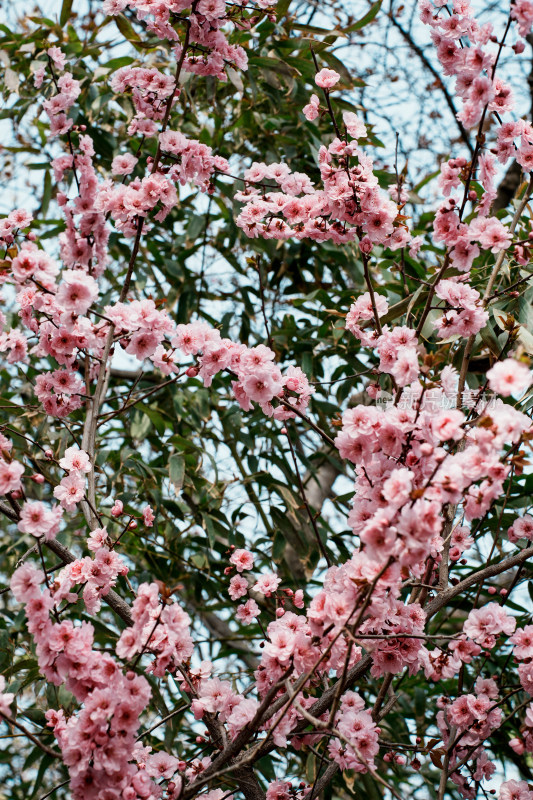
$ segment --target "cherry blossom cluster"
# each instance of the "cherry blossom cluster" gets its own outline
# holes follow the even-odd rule
[[[450,764],[452,781],[457,785],[462,795],[467,798],[475,798],[475,790],[471,781],[480,781],[490,778],[497,768],[482,745],[492,732],[499,727],[502,717],[501,709],[496,706],[499,694],[495,681],[479,677],[474,685],[475,693],[464,694],[450,702],[448,698],[442,697],[438,702],[440,709],[437,715],[437,722],[444,744],[449,747],[453,742],[458,742],[452,749]],[[460,762],[464,756],[468,756],[471,768],[469,777],[464,776],[459,770],[453,772],[453,767]]]
[[[105,12],[111,15],[119,14],[128,8],[135,12],[137,18],[145,24],[148,31],[160,39],[165,39],[174,44],[173,50],[178,61],[183,55],[183,70],[203,76],[212,75],[221,80],[226,80],[226,68],[231,67],[246,70],[248,62],[246,50],[240,46],[231,44],[225,32],[226,23],[233,22],[236,28],[249,29],[254,19],[239,6],[250,8],[252,3],[242,1],[227,3],[223,0],[173,0],[163,3],[147,3],[142,0],[105,0],[103,6]],[[192,47],[183,54],[183,45],[179,40],[179,33],[175,26],[176,21],[182,20],[181,13],[190,9],[190,13],[187,18],[188,30],[188,40]],[[276,0],[254,0],[253,4],[258,11],[271,10]]]
[[[150,667],[150,671],[161,678],[168,671],[175,672],[179,666],[190,659],[193,649],[193,644],[189,630],[191,619],[178,603],[161,603],[159,597],[159,589],[157,584],[140,584],[132,609],[133,626],[124,630],[117,644],[116,652],[120,658],[131,659],[136,655],[148,651],[156,656]]]
[[[124,95],[131,90],[131,96],[137,115],[137,119],[150,120],[162,120],[168,105],[167,101],[174,93],[175,82],[172,76],[163,73],[155,68],[148,68],[127,66],[120,69],[115,72],[110,82],[111,89],[117,94]],[[149,128],[154,134],[157,130],[157,126],[151,126],[147,125],[142,132],[146,134]],[[175,103],[178,98],[177,93],[173,97]],[[130,135],[138,130],[130,129]]]
[[[57,79],[53,76],[54,84],[57,91],[47,100],[43,104],[43,108],[50,121],[50,135],[54,137],[66,134],[73,127],[73,119],[68,117],[68,113],[81,93],[80,82],[76,80],[70,72],[65,72]],[[56,70],[63,71],[65,63],[65,57],[58,46],[48,49],[47,54],[50,62]],[[35,83],[38,89],[42,84],[46,69],[45,65],[39,65],[34,76]]]
[[[362,252],[369,253],[375,244],[395,250],[408,244],[411,237],[406,227],[398,222],[398,205],[379,189],[378,180],[373,171],[373,161],[359,146],[358,139],[366,137],[366,128],[354,112],[343,112],[343,123],[348,138],[342,139],[337,136],[328,147],[320,146],[318,161],[323,187],[317,190],[306,173],[292,172],[286,164],[272,164],[254,163],[244,174],[244,187],[234,198],[246,204],[237,218],[237,223],[249,237],[284,240],[294,237],[301,240],[308,238],[318,242],[332,241],[338,244],[359,240]],[[339,75],[331,70],[323,70],[316,75],[319,85],[325,82],[319,77],[326,72],[333,73],[335,83]]]
[[[348,521],[365,547],[365,553],[382,562],[390,555],[397,556],[401,565],[420,577],[426,559],[430,554],[437,559],[443,545],[440,535],[444,517],[443,510],[446,503],[457,503],[464,497],[464,515],[468,522],[483,517],[501,491],[510,467],[505,462],[504,445],[520,441],[523,433],[530,430],[531,422],[526,416],[509,405],[501,403],[491,406],[490,416],[481,417],[480,424],[465,428],[466,417],[461,410],[443,410],[435,414],[419,409],[402,409],[359,406],[344,412],[342,429],[336,440],[341,455],[356,464],[356,492]],[[465,443],[464,449],[453,451],[453,447],[459,440]]]
[[[198,373],[206,386],[210,386],[213,378],[220,371],[227,370],[236,376],[238,380],[231,382],[235,396],[243,410],[251,410],[253,402],[257,402],[264,413],[277,419],[285,420],[295,416],[295,412],[281,404],[273,404],[278,398],[302,413],[305,410],[314,391],[305,374],[299,367],[289,366],[284,376],[274,362],[275,354],[269,347],[262,345],[250,348],[221,337],[217,329],[212,329],[204,323],[194,323],[187,325],[177,325],[175,338],[170,342],[188,355],[200,355]]]
[[[25,470],[23,465],[11,457],[12,442],[0,432],[0,495],[5,495],[13,492],[18,493],[22,486],[21,478]]]
[[[148,174],[143,178],[135,178],[127,185],[108,180],[101,185],[96,206],[100,213],[111,216],[117,229],[126,235],[132,236],[136,234],[139,217],[144,217],[159,206],[159,210],[154,216],[155,221],[162,222],[179,201],[175,183],[185,184],[189,182],[197,186],[203,191],[211,190],[210,182],[215,171],[226,172],[230,169],[226,159],[212,154],[212,149],[196,140],[189,139],[179,132],[167,131],[159,136],[164,161],[170,160],[170,165],[165,167],[165,175],[160,171]],[[126,156],[118,156],[113,163],[113,171],[117,174],[129,174],[136,164]]]
[[[439,338],[447,339],[452,336],[466,337],[476,334],[487,324],[489,313],[482,308],[479,292],[471,287],[465,281],[458,278],[442,279],[438,282],[435,292],[437,296],[446,303],[446,312],[434,322]]]
[[[10,583],[15,599],[24,604],[29,629],[35,639],[39,668],[49,682],[57,686],[64,684],[83,707],[67,719],[63,710],[46,712],[47,723],[53,729],[61,750],[63,761],[69,769],[70,789],[75,800],[100,799],[109,792],[129,800],[161,796],[163,787],[152,779],[163,777],[168,780],[177,770],[179,760],[164,753],[152,755],[136,741],[141,714],[148,705],[151,693],[147,679],[130,671],[124,674],[116,660],[109,654],[93,649],[94,628],[89,622],[75,625],[69,620],[54,622],[49,618],[56,602],[49,589],[39,589],[45,575],[31,564],[24,564],[15,571]],[[177,791],[182,787],[178,776]]]
[[[214,675],[211,661],[195,666],[190,616],[157,583],[141,583],[116,646],[117,659],[130,663],[126,672],[110,654],[95,650],[93,625],[59,618],[81,591],[88,614],[95,614],[127,568],[95,507],[86,544],[91,553],[59,569],[52,581],[29,563],[17,568],[10,583],[14,598],[23,605],[43,676],[56,687],[64,684],[81,706],[69,718],[62,710],[46,712],[69,771],[74,800],[159,800],[177,800],[186,781],[192,782],[212,765],[216,752],[186,762],[138,744],[138,732],[151,695],[148,680],[134,671],[141,668],[161,679],[171,673],[190,700],[192,716],[219,731],[222,742],[233,742],[245,729],[268,736],[280,748],[327,743],[327,754],[343,771],[375,772],[381,729],[360,694],[350,690],[337,693],[334,710],[311,715],[318,694],[366,658],[374,679],[406,672],[434,681],[453,679],[477,658],[503,642],[518,664],[519,685],[533,697],[533,624],[516,629],[516,620],[500,603],[474,604],[460,631],[447,643],[427,648],[425,589],[446,589],[448,560],[456,563],[476,543],[476,526],[490,511],[511,471],[511,451],[532,435],[532,420],[509,403],[476,401],[469,415],[456,408],[431,409],[425,401],[429,390],[444,402],[457,394],[458,372],[451,366],[432,373],[414,326],[381,324],[390,307],[366,275],[368,291],[356,298],[346,317],[346,328],[369,350],[375,374],[393,385],[396,401],[389,407],[358,405],[345,411],[335,443],[340,456],[355,467],[354,493],[348,518],[354,545],[350,559],[325,571],[322,587],[305,603],[303,590],[284,587],[276,572],[251,573],[255,566],[252,550],[230,547],[227,574],[230,600],[247,599],[236,608],[234,622],[246,626],[257,622],[264,634],[253,692],[239,693],[231,682]],[[57,195],[65,222],[57,261],[39,247],[30,231],[31,216],[19,208],[0,222],[0,237],[10,269],[2,269],[1,281],[12,280],[24,333],[15,328],[0,331],[0,350],[11,365],[43,360],[33,388],[46,413],[59,419],[79,410],[117,347],[168,375],[199,376],[207,388],[219,372],[229,375],[234,397],[245,412],[257,405],[266,416],[283,422],[307,411],[314,389],[299,366],[279,367],[272,347],[240,345],[205,323],[178,324],[153,299],[131,300],[127,293],[101,307],[110,223],[123,235],[137,239],[178,206],[180,185],[190,184],[212,193],[214,175],[229,173],[229,163],[204,144],[168,127],[169,115],[181,92],[177,80],[152,67],[126,67],[116,72],[110,86],[117,95],[131,94],[135,115],[128,128],[129,136],[156,137],[157,155],[141,163],[142,154],[121,153],[113,159],[110,179],[98,179],[93,141],[67,117],[81,90],[58,47],[47,50],[50,95],[43,104],[53,136],[68,135],[69,150],[52,161],[56,182],[75,180],[77,196]],[[325,109],[315,93],[302,111],[309,122],[328,112],[335,130],[333,141],[319,149],[320,186],[285,164],[252,163],[235,198],[245,204],[236,222],[249,237],[358,243],[364,266],[378,248],[418,250],[422,240],[413,240],[400,210],[408,198],[401,186],[382,192],[371,160],[359,142],[367,138],[366,126],[353,112],[345,112],[340,130],[328,99],[341,76],[328,68],[317,71],[315,82],[328,101]],[[501,125],[493,153],[484,149],[477,162],[476,188],[466,194],[477,212],[467,224],[453,191],[471,182],[470,164],[460,156],[443,163],[439,183],[444,199],[436,211],[431,237],[446,246],[446,263],[460,273],[447,278],[444,268],[432,288],[443,313],[433,324],[439,339],[475,336],[489,320],[479,292],[469,285],[470,271],[482,250],[497,256],[514,245],[510,228],[488,213],[495,196],[496,163],[514,156],[526,172],[533,166],[533,126],[521,120]],[[225,79],[228,67],[247,68],[246,49],[228,42],[230,26],[247,31],[274,3],[258,0],[252,13],[245,3],[220,0],[104,0],[108,15],[130,10],[152,35],[170,42],[181,70]],[[430,26],[444,74],[456,77],[456,91],[464,103],[458,119],[469,129],[489,113],[503,114],[512,108],[511,89],[495,75],[497,55],[491,24],[480,25],[466,0],[454,0],[448,17],[421,0],[422,19]],[[494,680],[478,676],[470,691],[442,694],[436,721],[443,745],[448,748],[450,774],[464,798],[474,797],[474,783],[490,778],[495,768],[483,743],[502,723],[501,696]],[[58,535],[66,515],[88,507],[87,481],[95,478],[89,453],[73,445],[56,464],[65,472],[48,498],[35,500],[24,490],[25,466],[11,457],[12,443],[0,433],[0,491],[17,511],[18,532],[48,542]],[[516,353],[493,364],[486,376],[491,391],[508,398],[529,389],[533,379],[527,365]],[[505,540],[510,546],[533,540],[533,516],[514,519]],[[533,752],[533,705],[528,705],[521,734],[511,742],[516,753]],[[303,800],[305,791],[275,779],[266,791],[267,800]],[[531,2],[516,0],[510,13],[523,37],[533,22]],[[523,782],[506,781],[501,788],[501,800],[531,800],[533,794]],[[0,678],[0,714],[9,715],[13,696]],[[117,519],[125,512],[121,499],[115,498],[110,517]],[[412,408],[401,407],[402,392],[408,389],[415,400]],[[35,83],[41,86],[48,69],[44,62],[35,71]],[[147,528],[156,518],[147,504],[141,514]],[[208,800],[230,797],[216,789],[200,795]],[[289,689],[295,689],[290,705],[283,705]]]
[[[371,714],[365,708],[364,700],[356,692],[348,691],[342,696],[339,710],[335,718],[335,726],[339,734],[339,738],[333,738],[328,747],[329,754],[342,770],[352,770],[359,773],[375,769],[374,759],[379,750],[378,737],[380,730],[373,720]]]
[[[128,568],[123,559],[113,550],[108,547],[100,545],[101,540],[107,538],[106,528],[93,531],[89,540],[89,548],[95,542],[99,545],[93,558],[86,556],[69,564],[59,572],[51,588],[54,601],[57,605],[63,600],[75,602],[79,597],[73,590],[76,585],[84,585],[82,596],[88,613],[93,614],[99,612],[101,605],[101,600],[116,583],[118,576],[128,574]]]
[[[474,10],[468,1],[460,0],[452,4],[450,16],[438,12],[430,0],[420,0],[420,12],[422,21],[431,27],[431,36],[436,49],[436,53],[446,75],[455,76],[455,94],[463,100],[463,107],[458,116],[467,129],[478,124],[486,107],[490,110],[501,114],[512,109],[512,93],[510,87],[502,80],[493,74],[497,47],[489,48],[489,44],[495,44],[493,37],[493,27],[491,23],[480,24],[475,17]],[[441,6],[440,1],[436,6]]]

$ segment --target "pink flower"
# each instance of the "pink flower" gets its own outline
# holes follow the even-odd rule
[[[471,611],[468,616],[463,629],[465,634],[483,647],[490,648],[494,646],[497,636],[503,633],[510,635],[515,631],[516,625],[516,621],[514,617],[508,615],[505,610],[498,604],[493,602],[487,604],[483,608]]]
[[[206,19],[211,20],[219,19],[225,15],[226,7],[225,0],[199,0],[199,1],[196,7],[196,12],[206,17]]]
[[[67,448],[63,457],[59,462],[59,466],[68,471],[76,471],[82,473],[89,473],[92,468],[90,463],[88,454],[76,446],[72,446]]]
[[[290,783],[276,780],[270,783],[266,792],[266,800],[290,800],[291,795],[290,791],[292,787]]]
[[[141,361],[153,354],[160,342],[160,337],[157,333],[143,329],[133,334],[129,343],[125,350],[126,353],[133,355],[139,360]]]
[[[54,497],[59,500],[61,506],[68,511],[74,510],[77,504],[83,499],[85,491],[85,480],[78,472],[74,472],[61,480],[60,484],[54,490]]]
[[[93,530],[87,540],[87,545],[89,549],[95,552],[102,547],[106,545],[109,537],[108,536],[106,527]]]
[[[315,82],[318,87],[325,89],[329,89],[333,87],[340,79],[340,75],[335,71],[327,68],[324,68],[315,75]]]
[[[511,636],[509,641],[514,645],[513,655],[520,660],[533,658],[533,625],[528,625],[521,629],[517,629],[513,636]]]
[[[512,543],[516,543],[519,539],[524,538],[532,542],[533,538],[533,517],[527,514],[522,517],[517,518],[513,523],[513,524],[508,530],[508,538]]]
[[[271,630],[273,623],[269,627],[269,633],[270,641],[267,641],[264,648],[264,652],[269,656],[276,659],[282,663],[286,663],[293,653],[296,642],[296,638],[293,631],[283,626],[278,624]]]
[[[9,224],[15,228],[22,229],[27,228],[31,223],[33,219],[32,215],[24,209],[20,208],[12,211],[8,216],[8,220]]]
[[[21,488],[21,477],[24,472],[24,466],[15,460],[8,463],[1,458],[0,459],[0,495],[4,495],[10,492],[16,491]]]
[[[112,173],[116,175],[128,175],[133,171],[138,161],[139,160],[130,154],[125,154],[123,155],[118,155],[113,159],[111,167]]]
[[[304,595],[303,590],[299,589],[294,593],[293,602],[293,603],[296,608],[301,609],[304,607]]]
[[[261,403],[265,403],[270,401],[283,389],[279,371],[274,371],[266,369],[256,369],[242,381],[243,388],[247,396],[252,400]]]
[[[528,388],[533,381],[530,370],[526,365],[512,358],[508,358],[501,362],[498,362],[490,369],[486,373],[489,383],[490,388],[495,392],[503,396],[507,397],[513,394],[520,394]]]
[[[354,112],[344,111],[343,114],[343,121],[347,131],[350,136],[355,139],[363,138],[367,136],[367,130],[364,124]]]
[[[14,596],[17,601],[26,603],[31,597],[40,596],[39,586],[44,582],[44,574],[42,570],[38,569],[31,563],[25,563],[15,570],[11,579],[10,586]]]
[[[254,590],[268,597],[277,590],[277,588],[281,582],[281,580],[274,572],[266,575],[261,576],[253,587]]]
[[[317,118],[319,114],[319,108],[320,102],[318,96],[312,93],[309,104],[303,107],[302,111],[307,120],[311,121]]]
[[[59,286],[56,296],[57,303],[65,310],[80,315],[84,315],[98,295],[98,286],[94,278],[81,270],[65,270],[62,274],[62,281]]]
[[[230,581],[229,588],[228,592],[231,599],[236,600],[246,595],[248,590],[248,583],[246,579],[241,575],[235,575]]]
[[[235,707],[227,719],[228,727],[232,738],[235,738],[239,731],[252,721],[256,713],[259,706],[259,702],[251,698],[247,698],[241,700]]]
[[[451,409],[446,411],[442,411],[433,418],[431,424],[432,431],[437,439],[442,442],[452,439],[456,441],[462,437],[463,433],[462,424],[465,420],[465,415],[459,410],[455,409]]]
[[[55,67],[62,71],[65,65],[66,58],[60,48],[56,46],[48,48],[47,52],[48,56],[52,59]]]
[[[123,503],[120,499],[116,499],[113,506],[111,510],[111,513],[113,517],[119,517],[123,512]]]
[[[152,527],[154,522],[155,516],[151,507],[148,504],[142,511],[144,523],[147,527]]]
[[[59,530],[59,526],[63,512],[63,509],[59,506],[55,506],[50,510],[41,502],[27,502],[22,506],[18,528],[21,532],[30,534],[36,537],[44,536],[45,540],[53,539]]]
[[[245,604],[238,606],[236,612],[236,616],[239,621],[246,625],[251,624],[251,622],[259,616],[260,610],[258,605],[253,599],[249,599]]]
[[[10,706],[14,699],[15,695],[12,693],[5,692],[5,686],[6,684],[4,676],[0,675],[0,715],[11,716],[11,711]]]
[[[230,563],[234,564],[239,574],[245,570],[252,570],[254,563],[254,557],[252,553],[244,549],[236,549],[232,554],[230,558]]]
[[[495,217],[488,218],[480,217],[476,217],[470,225],[470,236],[478,241],[483,249],[491,250],[491,252],[496,253],[508,247],[511,241],[511,235],[506,227]]]
[[[384,483],[382,493],[385,500],[399,506],[404,505],[408,500],[413,486],[412,481],[414,475],[411,471],[403,468],[393,470],[388,478]]]
[[[179,759],[166,753],[166,752],[161,751],[157,753],[149,755],[146,761],[146,772],[150,777],[159,778],[170,779],[177,770],[178,769]]]
[[[398,357],[390,370],[398,385],[402,387],[410,384],[418,378],[419,372],[419,368],[418,357],[415,349],[410,347],[402,347],[399,348]]]
[[[524,781],[509,780],[501,784],[499,796],[499,800],[533,800],[533,792],[530,791],[528,783]]]

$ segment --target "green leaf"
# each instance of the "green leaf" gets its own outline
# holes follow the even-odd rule
[[[360,30],[372,21],[376,16],[380,9],[382,4],[382,0],[377,0],[371,7],[365,16],[364,16],[358,21],[345,29],[345,32],[351,32]]]
[[[135,62],[135,59],[128,56],[113,58],[104,65],[105,69],[112,71],[116,70],[125,66],[127,66]]]
[[[41,211],[43,218],[46,218],[49,208],[50,201],[52,196],[52,183],[50,170],[47,170],[44,177],[43,192]]]
[[[170,481],[173,485],[176,493],[179,493],[183,485],[185,473],[185,460],[183,456],[179,454],[173,454],[169,460],[169,475]]]
[[[70,18],[73,4],[73,0],[63,0],[62,6],[61,8],[59,21],[61,26],[64,27]]]
[[[276,6],[276,15],[278,21],[284,17],[287,13],[291,0],[279,0]]]

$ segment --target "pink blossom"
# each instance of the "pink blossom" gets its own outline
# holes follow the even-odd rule
[[[146,761],[146,772],[150,777],[157,778],[163,778],[167,780],[171,778],[178,769],[179,759],[164,752],[162,751],[149,755]]]
[[[343,121],[347,131],[350,136],[355,139],[363,138],[367,136],[367,130],[364,124],[354,112],[344,111],[343,114]]]
[[[311,121],[317,118],[319,114],[319,108],[320,102],[318,97],[316,94],[312,94],[309,103],[303,107],[302,111],[307,120]]]
[[[143,329],[133,334],[129,343],[125,349],[126,353],[133,355],[139,360],[141,361],[150,356],[154,353],[160,341],[160,337],[157,333],[148,331]]]
[[[68,471],[76,471],[80,473],[88,473],[91,471],[92,467],[90,463],[88,454],[75,445],[66,449],[64,456],[59,461],[59,466]]]
[[[523,628],[518,628],[514,634],[510,637],[509,641],[514,645],[513,651],[514,657],[520,660],[533,658],[533,625],[528,625]]]
[[[340,79],[340,75],[335,70],[324,68],[315,75],[315,84],[321,88],[328,89],[332,88]]]
[[[16,491],[21,488],[21,477],[24,472],[24,466],[15,460],[8,463],[0,457],[0,495],[4,495],[10,492]]]
[[[35,502],[25,502],[21,510],[18,528],[21,532],[30,534],[36,537],[44,536],[46,540],[54,538],[58,532],[63,510],[60,506],[55,506],[50,510],[41,502],[37,501]]]
[[[497,218],[493,217],[489,218],[478,217],[473,220],[470,226],[470,236],[478,241],[483,249],[491,250],[491,252],[496,253],[508,247],[511,240],[511,236],[508,230]]]
[[[111,169],[113,174],[118,175],[128,175],[133,171],[139,160],[130,154],[123,154],[115,157],[112,162]]]
[[[222,17],[225,15],[226,7],[225,0],[199,0],[199,1],[196,7],[196,11],[206,17],[206,19],[211,20],[217,19]]]
[[[147,504],[142,511],[144,524],[148,527],[152,527],[154,522],[155,516],[151,507]]]
[[[490,388],[495,392],[506,397],[515,394],[520,394],[528,388],[533,381],[531,372],[526,365],[512,358],[507,358],[500,362],[496,362],[492,368],[488,370],[486,374],[489,381]]]
[[[474,610],[470,612],[464,625],[464,633],[483,647],[493,647],[497,636],[502,633],[509,635],[513,633],[516,627],[516,621],[514,617],[508,615],[504,609],[496,603],[492,602],[487,604],[483,608]]]
[[[94,278],[81,270],[65,270],[62,274],[62,280],[56,295],[57,302],[67,311],[77,314],[85,314],[98,295],[98,287]]]
[[[227,722],[230,734],[233,738],[249,723],[253,720],[260,704],[255,700],[251,698],[247,698],[241,700],[235,707],[229,716]]]
[[[42,570],[38,569],[31,563],[24,563],[13,574],[10,584],[11,589],[16,600],[25,603],[32,597],[40,594],[39,586],[44,580],[44,574]]]
[[[253,587],[254,590],[268,597],[277,590],[277,588],[281,582],[281,580],[274,572],[266,575],[261,576]]]
[[[116,499],[112,508],[111,509],[111,513],[113,517],[119,517],[123,512],[123,504],[121,500],[117,499]]]
[[[74,510],[76,505],[84,498],[86,481],[78,472],[73,472],[61,480],[59,486],[55,487],[53,494],[59,501],[61,506],[68,511]]]
[[[4,676],[0,675],[0,715],[11,716],[11,711],[10,706],[14,699],[15,695],[14,693],[10,693],[5,691],[6,682]]]
[[[60,70],[64,69],[66,59],[64,54],[59,47],[55,46],[48,48],[47,55],[52,59],[56,68]]]
[[[237,607],[236,614],[237,619],[244,624],[248,625],[259,616],[260,612],[259,606],[257,604],[253,599],[249,599],[246,603]]]
[[[254,556],[250,551],[243,549],[235,549],[230,557],[230,563],[236,566],[237,571],[240,573],[246,570],[252,570],[254,563]]]
[[[246,595],[248,590],[248,583],[246,579],[241,575],[235,575],[230,581],[229,588],[228,592],[231,599],[236,600]]]
[[[243,379],[242,383],[244,391],[251,400],[261,403],[265,403],[273,399],[282,389],[281,377],[277,371],[266,369],[258,369]]]
[[[102,528],[98,528],[93,530],[87,540],[87,545],[89,549],[95,552],[100,548],[106,545],[109,539],[106,527]]]
[[[293,600],[293,604],[294,604],[296,608],[301,609],[304,607],[304,595],[303,590],[299,589],[294,593]]]
[[[522,538],[526,538],[529,542],[533,540],[533,516],[527,514],[522,517],[518,517],[513,523],[513,524],[508,530],[508,537],[510,541],[514,543],[518,541]]]
[[[533,800],[533,792],[529,790],[529,784],[525,781],[508,780],[501,784],[499,795],[499,800]]]

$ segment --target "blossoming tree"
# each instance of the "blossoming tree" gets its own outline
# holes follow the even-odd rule
[[[81,800],[224,800],[313,800],[324,797],[498,797],[502,800],[533,799],[533,627],[527,589],[533,553],[532,477],[527,460],[533,438],[530,385],[533,126],[514,107],[511,89],[497,71],[503,55],[520,55],[533,24],[530,0],[513,0],[503,29],[478,19],[467,0],[421,1],[419,11],[473,148],[450,153],[415,204],[403,166],[374,168],[379,133],[352,103],[350,72],[332,51],[335,40],[373,24],[381,3],[365,6],[349,30],[303,26],[286,0],[107,0],[89,5],[83,18],[64,0],[52,18],[32,16],[14,30],[0,25],[6,118],[14,122],[7,158],[28,157],[27,173],[45,175],[24,189],[14,174],[15,202],[0,219],[2,257],[0,486],[2,603],[0,679],[1,756],[10,797],[66,796]],[[498,178],[514,160],[522,174],[513,204],[494,213]]]

